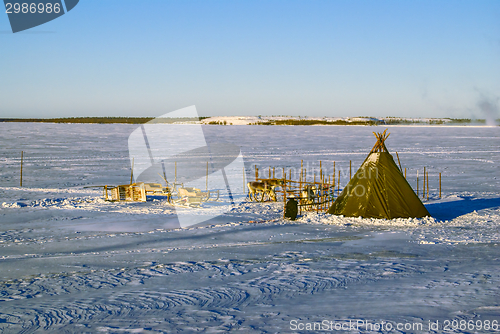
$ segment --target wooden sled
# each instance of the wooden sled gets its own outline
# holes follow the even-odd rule
[[[106,201],[121,201],[142,202],[146,202],[146,192],[145,188],[144,183],[135,183],[127,185],[120,185],[113,187],[104,186],[104,196]]]
[[[190,207],[200,207],[202,203],[210,200],[211,191],[204,192],[197,188],[191,187],[182,187],[177,189],[177,194],[179,198],[173,201],[173,203],[178,205]],[[211,201],[215,201],[219,199],[219,191],[217,191],[217,198]]]
[[[113,202],[117,201],[138,202],[146,202],[148,196],[166,196],[168,201],[171,202],[172,193],[170,187],[164,187],[158,183],[146,183],[141,182],[126,185],[110,186],[106,185],[102,186],[88,186],[83,188],[103,188],[103,194],[104,200]]]
[[[171,202],[172,194],[171,188],[167,186],[167,187],[162,186],[160,183],[144,183],[145,190],[146,194],[146,196],[150,195],[151,196],[166,196],[168,202]]]
[[[207,201],[210,195],[210,192],[206,193],[197,188],[189,187],[182,187],[177,189],[177,194],[178,192],[179,199],[175,200],[174,203],[191,207],[197,207],[201,206],[201,202]]]

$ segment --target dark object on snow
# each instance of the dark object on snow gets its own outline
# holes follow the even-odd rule
[[[294,198],[290,198],[287,202],[285,208],[285,218],[289,218],[292,220],[296,220],[297,215],[298,211],[298,203]]]

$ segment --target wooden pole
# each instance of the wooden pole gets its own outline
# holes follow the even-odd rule
[[[405,180],[407,177],[407,169],[405,166],[404,172]]]
[[[426,167],[424,166],[423,182],[423,189],[422,198],[425,198],[426,181]]]
[[[321,206],[321,210],[324,210],[325,204],[325,198],[324,193],[325,195],[324,188],[324,179],[322,179],[321,196],[321,202],[322,202]]]
[[[23,150],[21,153],[20,173],[20,187],[24,186],[23,185]]]
[[[302,182],[303,178],[303,169],[301,165],[299,176],[299,184]]]
[[[271,168],[269,165],[269,180],[271,177]]]
[[[349,173],[350,177],[349,180],[353,179],[352,178],[352,162],[350,159],[350,175]]]
[[[302,213],[302,205],[301,207],[302,201],[301,197],[302,195],[302,161],[301,159],[301,172],[299,184],[298,194],[298,198],[296,198],[296,199],[298,203],[298,215],[301,215]]]
[[[429,173],[427,169],[426,183],[427,185],[427,200],[429,200]]]
[[[134,157],[133,159],[131,169],[130,184],[134,183],[133,182],[133,178],[134,162]]]
[[[416,182],[417,186],[416,188],[417,198],[419,195],[419,179],[418,170],[417,168]]]
[[[322,162],[320,159],[320,183],[323,178],[322,167]]]
[[[301,204],[301,200],[300,200],[302,188],[303,174],[303,161],[301,158],[300,178],[299,176],[299,200],[298,198],[299,204]],[[299,215],[300,213],[300,206],[299,207]]]
[[[338,171],[338,175],[337,190],[337,197],[339,196],[340,190],[339,191],[340,185],[340,170]]]
[[[439,197],[441,200],[441,188],[442,190],[441,185],[441,173],[439,173]]]
[[[257,181],[258,177],[258,170],[257,165],[254,166],[255,172],[255,178]]]
[[[284,171],[284,167],[283,169],[283,177],[284,181],[283,188],[283,199],[284,203],[283,212],[283,218],[285,218],[286,203],[287,197],[287,190],[286,185],[287,187],[286,177],[286,173]]]
[[[331,199],[331,195],[330,197],[331,191],[331,186],[332,188],[331,179],[331,175],[329,175],[328,178],[328,192],[327,192],[329,196],[328,198]]]
[[[335,161],[333,163],[333,186],[335,189],[335,182],[336,184],[335,178],[336,174]]]
[[[20,175],[20,187],[24,186],[23,185],[23,153],[24,153],[22,150],[21,154],[21,158]]]
[[[275,177],[275,167],[273,167],[273,171],[272,176],[274,180]]]

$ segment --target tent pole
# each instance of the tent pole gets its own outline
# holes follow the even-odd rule
[[[404,175],[406,180],[407,176],[407,172],[406,174],[407,171],[407,169],[405,166]]]
[[[401,171],[402,169],[399,156],[397,150],[396,153],[397,156],[400,169]]]
[[[349,172],[350,173],[349,176],[350,176],[349,180],[353,179],[352,178],[352,162],[350,159],[350,165],[349,169],[350,167]]]

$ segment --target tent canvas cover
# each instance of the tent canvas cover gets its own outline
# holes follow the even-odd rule
[[[327,212],[336,215],[342,215],[348,217],[379,218],[385,219],[402,218],[420,218],[430,215],[405,178],[402,172],[385,146],[385,141],[388,137],[386,130],[382,133],[374,133],[377,138],[377,142],[359,169]]]

